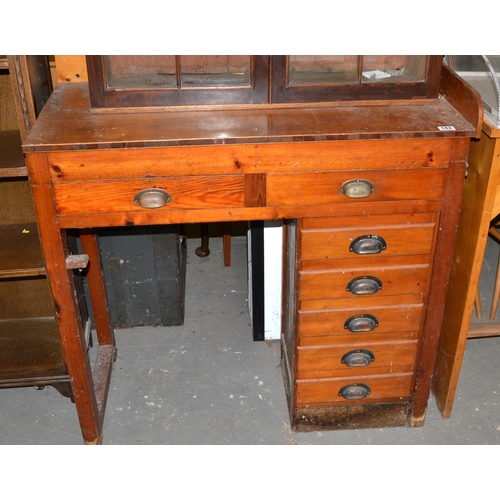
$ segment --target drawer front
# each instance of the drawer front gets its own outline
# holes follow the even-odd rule
[[[267,206],[311,205],[347,203],[416,200],[438,200],[442,198],[446,173],[446,168],[426,169],[424,173],[419,169],[369,170],[362,170],[358,172],[346,171],[307,173],[268,174],[266,186]],[[347,181],[367,180],[373,188],[363,197],[350,197],[340,192]],[[358,194],[361,190],[355,190]]]
[[[403,341],[399,342],[359,342],[351,344],[315,346],[300,346],[297,351],[298,367],[298,378],[303,379],[334,377],[346,377],[364,375],[409,372],[413,371],[415,364],[417,352],[417,341]]]
[[[436,215],[432,213],[423,213],[419,214],[403,214],[387,216],[350,217],[312,220],[308,218],[304,223],[301,232],[301,256],[303,260],[354,258],[376,255],[390,256],[427,254],[432,251],[436,229]]]
[[[244,176],[195,176],[193,177],[161,177],[152,179],[93,181],[78,182],[80,181],[54,183],[54,188],[58,213],[63,214],[76,214],[138,212],[151,209],[145,208],[133,202],[136,195],[145,189],[160,189],[166,191],[172,199],[162,207],[154,208],[155,211],[166,211],[217,208],[236,208],[245,206],[244,185]]]
[[[296,380],[297,407],[310,406],[320,406],[334,404],[361,404],[373,402],[388,402],[404,400],[410,396],[413,388],[413,373],[405,373],[401,374],[394,374],[366,376],[355,376],[347,378],[303,379]],[[363,389],[367,387],[367,393],[363,396],[364,391],[353,391],[354,395],[358,392],[358,399],[347,399],[339,393],[346,387],[358,386],[362,385]]]
[[[305,339],[309,337],[309,342],[325,342],[325,337],[329,337],[327,342],[332,343],[338,337],[355,339],[361,336],[366,340],[375,336],[388,335],[394,336],[396,332],[418,332],[421,327],[423,311],[423,304],[399,304],[392,306],[375,307],[371,301],[355,308],[320,310],[299,310],[298,315],[298,334],[300,338],[300,344],[304,345]]]
[[[378,263],[371,259],[364,265],[358,260],[335,260],[335,268],[325,269],[303,269],[299,274],[299,298],[303,300],[320,299],[353,298],[409,294],[422,294],[426,291],[429,268],[426,258],[405,258],[385,259],[383,263]]]

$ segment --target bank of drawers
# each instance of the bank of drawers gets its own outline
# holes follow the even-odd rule
[[[414,369],[418,353],[425,301],[429,284],[437,226],[437,215],[433,213],[420,213],[331,218],[304,219],[299,235],[299,267],[296,363],[296,401],[298,407],[307,407],[377,402],[391,402],[405,400],[411,396],[414,379]]]

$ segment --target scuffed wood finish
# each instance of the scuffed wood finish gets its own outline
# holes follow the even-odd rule
[[[302,432],[309,432],[321,430],[342,429],[379,428],[405,426],[408,420],[408,416],[411,411],[411,404],[407,402],[400,403],[389,403],[373,405],[367,404],[362,404],[343,406],[332,406],[302,409],[297,409],[297,423],[296,430]]]
[[[438,340],[469,141],[476,129],[444,99],[391,103],[347,103],[329,106],[272,106],[224,110],[184,110],[119,114],[91,113],[87,89],[81,84],[59,85],[47,107],[24,143],[40,222],[45,225],[41,236],[47,260],[66,355],[72,360],[73,388],[86,441],[99,441],[114,350],[94,232],[95,227],[251,220],[285,219],[284,304],[282,366],[293,429],[301,430],[423,424]],[[89,284],[95,305],[99,343],[98,361],[93,378],[82,344],[71,276],[62,266],[67,255],[64,229],[84,228],[82,242],[90,263]],[[384,254],[355,256],[331,249],[331,244],[347,246],[361,231],[369,233],[385,230],[391,248]],[[340,366],[338,356],[345,347],[362,348],[364,343],[376,351],[376,361],[365,370]],[[371,273],[379,275],[384,287],[372,297],[354,296],[346,287],[351,278]],[[173,197],[167,205],[151,210],[134,204],[135,193],[146,188],[162,188]],[[345,318],[360,312],[379,314],[379,324],[371,334],[346,331]],[[339,191],[345,180],[369,178],[376,188],[367,198],[350,199]],[[348,382],[369,382],[372,391],[363,401],[346,401],[338,392]]]
[[[95,115],[91,113],[88,88],[85,84],[58,84],[51,96],[51,105],[37,121],[23,147],[25,152],[42,151],[79,151],[91,149],[115,149],[123,153],[123,149],[171,146],[223,145],[238,144],[242,151],[252,148],[258,151],[263,143],[285,143],[284,148],[289,150],[285,158],[293,159],[295,155],[294,148],[290,148],[290,142],[353,140],[358,146],[357,160],[368,159],[361,140],[443,138],[469,137],[475,133],[475,128],[459,114],[446,100],[420,101],[406,101],[388,106],[377,103],[358,105],[351,103],[330,107],[282,108],[270,107],[235,110],[148,112],[125,114],[113,114]],[[396,142],[389,156],[384,146],[375,144],[369,152],[381,161],[395,162],[400,158],[396,152],[405,150],[405,144]],[[427,147],[420,150],[420,156],[439,166],[434,160],[433,146],[431,150]],[[431,142],[437,148],[446,147],[450,148],[453,140],[438,147],[439,139]],[[442,125],[453,126],[455,130],[438,130]],[[352,164],[356,163],[356,156],[350,160]],[[199,157],[199,151],[194,150],[193,154]],[[343,149],[339,143],[334,148]]]

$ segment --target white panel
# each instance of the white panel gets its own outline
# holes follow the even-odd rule
[[[265,305],[264,317],[265,331],[265,340],[279,339],[281,334],[282,291],[282,247],[283,243],[282,232],[282,221],[264,221],[264,283]]]

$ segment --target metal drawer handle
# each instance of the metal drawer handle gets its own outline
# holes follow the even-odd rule
[[[134,204],[149,209],[162,207],[172,202],[172,198],[168,192],[162,189],[156,188],[150,188],[142,190],[135,194],[133,201]]]
[[[364,367],[370,365],[375,359],[374,355],[371,351],[363,349],[359,349],[357,350],[349,351],[342,357],[341,362],[349,367]]]
[[[377,292],[382,289],[382,282],[377,277],[373,276],[361,276],[353,279],[347,284],[346,290],[356,295],[362,295],[373,294]]]
[[[387,244],[383,237],[376,234],[368,234],[357,237],[353,240],[349,247],[349,251],[359,255],[370,254],[378,254],[387,249]]]
[[[344,328],[354,333],[361,332],[368,332],[373,330],[380,325],[379,324],[378,319],[374,316],[370,314],[359,314],[350,317],[345,321]]]
[[[340,188],[339,193],[349,198],[365,198],[369,196],[375,192],[374,184],[370,181],[365,179],[352,179],[343,183]]]
[[[351,384],[341,388],[339,392],[339,396],[343,397],[345,399],[350,400],[363,399],[371,393],[370,387],[364,384]]]

